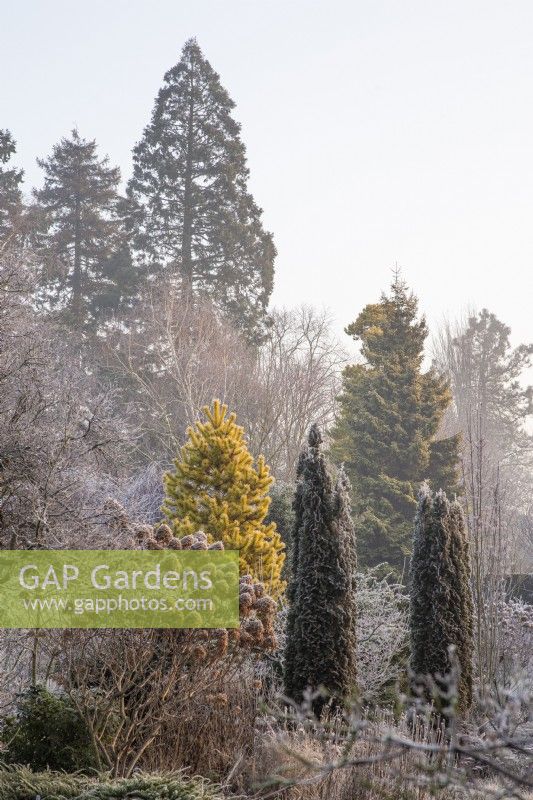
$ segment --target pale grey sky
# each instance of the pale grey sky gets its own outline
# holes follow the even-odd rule
[[[85,138],[95,138],[126,179],[130,175],[131,150],[147,122],[164,72],[177,61],[184,41],[194,35],[236,103],[235,117],[241,122],[251,170],[251,189],[278,246],[274,304],[291,306],[303,302],[331,308],[339,331],[389,284],[393,263],[401,265],[432,325],[470,305],[487,306],[512,327],[514,341],[533,340],[533,0],[175,0],[0,0],[0,126],[11,129],[19,145],[19,162],[26,170],[27,188],[41,180],[35,157],[47,155],[56,141],[76,125]]]

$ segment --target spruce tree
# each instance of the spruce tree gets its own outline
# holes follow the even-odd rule
[[[167,274],[185,295],[200,294],[212,298],[251,339],[259,337],[264,327],[267,304],[273,287],[273,264],[276,253],[271,234],[263,229],[260,210],[247,190],[248,171],[244,146],[240,138],[240,126],[231,116],[234,104],[195,40],[191,39],[185,44],[179,62],[165,74],[163,86],[157,96],[151,120],[134,150],[134,173],[128,185],[128,195],[131,202],[131,222],[138,252],[152,280]]]
[[[265,524],[270,501],[268,493],[273,480],[261,455],[255,463],[246,446],[243,428],[236,424],[236,414],[227,414],[227,406],[215,400],[211,409],[207,405],[203,410],[207,418],[205,422],[199,421],[187,431],[188,439],[174,463],[174,471],[167,473],[164,480],[166,493],[163,509],[166,517],[173,525],[175,535],[180,537],[203,530],[211,541],[222,541],[227,549],[239,549],[241,574],[248,574],[264,583],[272,597],[279,597],[285,587],[281,575],[284,560],[284,546],[274,523]]]
[[[310,428],[307,448],[300,460],[294,506],[295,514],[293,541],[291,579],[288,592],[289,606],[284,671],[285,694],[300,703],[307,688],[316,691],[322,687],[327,695],[317,697],[313,703],[315,713],[320,714],[326,702],[338,703],[355,692],[356,669],[355,650],[356,646],[355,571],[355,537],[349,504],[349,487],[345,476],[340,475],[335,484],[321,448],[322,437],[317,425]]]
[[[345,331],[361,344],[363,363],[348,366],[344,371],[339,416],[332,432],[332,452],[336,460],[343,462],[353,486],[354,508],[357,517],[359,556],[365,567],[386,562],[400,572],[410,551],[412,523],[416,509],[416,487],[426,478],[434,488],[442,488],[450,492],[458,492],[457,481],[458,437],[437,440],[440,424],[451,399],[450,390],[445,379],[433,369],[422,372],[424,342],[428,332],[424,318],[418,319],[416,298],[408,291],[405,283],[396,275],[389,295],[383,295],[379,303],[367,306]]]
[[[43,189],[33,191],[42,219],[42,228],[36,235],[37,248],[43,263],[42,279],[38,297],[42,304],[53,312],[59,312],[63,321],[77,328],[94,328],[112,311],[132,297],[136,280],[119,212],[120,202],[117,192],[120,175],[118,168],[110,167],[108,158],[98,159],[96,141],[83,140],[74,129],[70,138],[64,138],[54,148],[50,158],[37,161],[45,173]]]
[[[450,503],[443,491],[432,493],[427,484],[422,484],[415,523],[410,576],[410,597],[411,669],[415,679],[427,676],[445,676],[451,668],[449,648],[454,646],[461,672],[458,690],[458,711],[468,710],[472,700],[473,606],[470,578],[470,568],[467,539],[462,511],[457,501]],[[442,683],[437,677],[437,684]]]
[[[22,202],[21,185],[23,177],[23,170],[8,166],[11,158],[16,153],[16,144],[8,130],[0,130],[0,250],[11,240],[19,227],[22,211]]]

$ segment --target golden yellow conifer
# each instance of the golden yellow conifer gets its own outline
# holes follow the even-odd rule
[[[278,597],[284,589],[281,572],[285,556],[283,543],[274,523],[264,524],[270,501],[268,493],[273,480],[262,456],[255,463],[246,445],[243,428],[237,425],[235,413],[228,414],[227,406],[214,399],[212,407],[206,406],[203,410],[207,420],[198,422],[187,430],[188,439],[174,463],[174,470],[166,474],[164,479],[166,495],[163,511],[173,527],[175,536],[191,535],[200,529],[206,532],[210,542],[222,541],[226,549],[239,549],[241,574],[248,574],[263,582],[272,596]]]

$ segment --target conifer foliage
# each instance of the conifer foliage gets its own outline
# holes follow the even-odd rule
[[[39,297],[47,309],[60,312],[63,321],[77,328],[93,327],[104,313],[114,309],[133,293],[134,277],[129,251],[119,213],[119,198],[117,192],[120,175],[118,168],[109,167],[108,158],[98,159],[96,141],[83,140],[75,129],[69,138],[64,138],[54,148],[50,158],[38,161],[45,173],[44,186],[34,192],[42,223],[36,235],[37,249],[44,263]]]
[[[281,576],[284,559],[284,546],[274,523],[264,524],[270,501],[268,493],[273,480],[262,456],[254,463],[246,445],[243,427],[236,425],[236,415],[227,413],[227,407],[215,399],[212,408],[204,407],[206,422],[199,421],[187,431],[188,439],[174,463],[175,469],[165,475],[166,496],[163,511],[172,524],[175,536],[192,534],[201,529],[208,535],[210,541],[222,541],[226,549],[238,549],[240,553],[240,571],[263,582],[272,596],[278,597],[285,588]]]
[[[134,172],[128,186],[128,195],[131,202],[131,219],[136,249],[152,280],[165,274],[172,278],[185,294],[198,294],[209,297],[231,317],[251,339],[260,335],[273,285],[273,264],[276,253],[271,234],[263,230],[260,210],[247,190],[248,170],[239,125],[231,116],[234,104],[195,40],[191,39],[185,44],[179,62],[165,74],[163,86],[157,96],[151,120],[134,151]]]
[[[461,672],[458,693],[459,710],[466,711],[472,702],[473,605],[470,581],[470,565],[466,532],[462,509],[457,501],[450,503],[443,491],[432,493],[427,484],[423,484],[420,492],[414,532],[413,553],[411,563],[411,597],[410,620],[411,642],[411,668],[414,676],[444,676],[451,670],[449,647],[454,646]]]
[[[23,177],[23,171],[8,165],[16,150],[16,145],[9,130],[0,130],[0,249],[5,244],[15,231],[22,209],[21,185]]]
[[[458,436],[437,441],[440,422],[452,398],[447,383],[434,369],[422,372],[424,342],[428,332],[425,320],[417,317],[417,300],[397,273],[389,295],[383,295],[379,304],[368,305],[345,331],[360,343],[364,362],[348,366],[344,372],[338,420],[332,432],[334,457],[344,464],[354,490],[354,508],[357,518],[360,559],[366,567],[386,562],[401,571],[406,557],[410,553],[412,523],[416,510],[416,488],[423,480],[429,480],[433,488],[456,492],[456,469],[459,443]]]
[[[322,686],[327,695],[313,700],[314,712],[320,714],[329,696],[336,703],[354,692],[356,675],[355,536],[350,510],[349,483],[341,472],[335,484],[321,448],[322,437],[317,425],[310,428],[307,447],[300,458],[295,503],[291,580],[288,592],[290,605],[287,626],[287,640],[284,678],[286,695],[300,703],[307,688],[316,691]]]

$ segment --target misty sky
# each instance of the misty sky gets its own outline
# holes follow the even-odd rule
[[[533,340],[533,0],[364,0],[90,0],[0,0],[0,126],[11,129],[19,145],[18,163],[26,169],[26,190],[42,180],[34,159],[48,154],[56,141],[76,125],[83,137],[95,139],[126,178],[130,176],[132,147],[147,122],[164,72],[178,60],[183,41],[194,35],[235,102],[251,170],[251,189],[278,247],[274,304],[291,306],[303,302],[331,308],[339,331],[389,283],[393,264],[398,262],[434,328],[444,314],[455,316],[467,305],[486,306],[513,327],[513,341]]]

